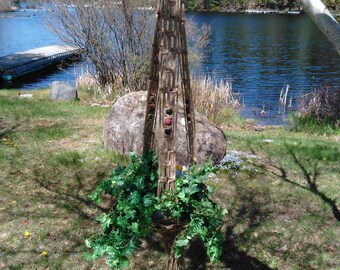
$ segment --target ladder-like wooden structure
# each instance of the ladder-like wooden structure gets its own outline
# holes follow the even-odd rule
[[[159,196],[164,190],[175,190],[176,186],[176,149],[177,123],[179,100],[182,99],[184,108],[184,115],[188,146],[189,161],[194,162],[194,146],[195,122],[189,71],[188,56],[186,37],[184,11],[184,5],[181,0],[159,0],[156,15],[156,23],[154,37],[147,101],[144,132],[143,153],[146,154],[153,148],[157,149],[159,164],[159,178],[157,195]]]

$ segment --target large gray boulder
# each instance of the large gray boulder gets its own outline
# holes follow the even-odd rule
[[[103,133],[103,141],[106,148],[125,155],[132,151],[136,152],[140,155],[142,154],[144,121],[146,102],[147,97],[145,92],[133,92],[118,99],[111,109],[110,113],[105,125]],[[207,118],[195,112],[196,122],[196,137],[195,142],[197,154],[197,159],[198,163],[206,162],[211,160],[216,163],[220,161],[224,156],[227,148],[227,141],[223,132],[218,128],[209,122]],[[185,134],[185,130],[183,114],[183,106],[180,102],[178,118],[177,147],[177,164],[188,165],[187,143]]]
[[[54,81],[51,85],[51,89],[50,93],[51,99],[56,100],[75,100],[77,97],[77,92],[76,88],[70,85],[63,82],[58,81]]]

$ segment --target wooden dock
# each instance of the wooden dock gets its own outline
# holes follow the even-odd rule
[[[79,57],[82,51],[78,48],[70,46],[53,45],[50,46],[34,49],[6,56],[0,57],[0,79],[9,81],[21,76],[40,70],[48,66],[54,65],[64,60],[70,60],[68,59]]]
[[[297,10],[289,11],[272,10],[256,9],[248,9],[244,11],[246,12],[244,13],[253,14],[284,14],[297,15],[304,14],[304,12],[302,11]]]

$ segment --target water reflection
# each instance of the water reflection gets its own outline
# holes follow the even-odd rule
[[[306,91],[310,90],[313,86],[327,83],[336,86],[340,86],[340,59],[331,45],[308,16],[224,14],[220,13],[187,13],[195,22],[211,24],[213,32],[209,50],[201,71],[205,73],[213,73],[218,78],[233,78],[233,90],[240,93],[245,104],[244,114],[252,117],[251,108],[265,108],[269,117],[277,117],[277,106],[281,88],[287,82],[290,86],[290,97],[294,98]],[[43,21],[44,12],[36,10],[18,13],[19,17],[7,18],[0,18],[0,56],[39,47],[61,43],[59,39],[48,30]],[[9,87],[29,89],[47,87],[53,80],[60,80],[73,82],[75,76],[78,72],[76,67],[71,67],[61,71],[36,75],[12,85],[0,85],[0,88]]]
[[[30,10],[26,12],[22,11],[15,13],[15,17],[0,17],[0,56],[8,55],[9,54],[28,50],[36,48],[56,44],[61,44],[61,41],[52,33],[48,30],[43,19],[44,11],[38,11]]]
[[[204,70],[221,77],[230,77],[234,79],[233,86],[234,91],[239,91],[244,98],[246,106],[245,113],[251,115],[251,110],[253,106],[260,108],[264,105],[268,114],[275,116],[281,88],[287,82],[290,86],[290,96],[294,98],[303,93],[310,90],[313,86],[326,84],[339,86],[340,80],[339,58],[332,46],[315,25],[307,16],[267,15],[225,14],[218,13],[212,14],[192,13],[193,19],[200,24],[207,23],[212,25],[213,35],[211,44],[212,48],[204,63]]]

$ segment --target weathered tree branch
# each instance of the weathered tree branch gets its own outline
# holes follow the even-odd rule
[[[336,20],[332,15],[324,4],[319,0],[300,0],[300,1],[304,8],[307,13],[321,30],[326,36],[330,42],[334,45],[337,52],[340,56],[340,26]]]

